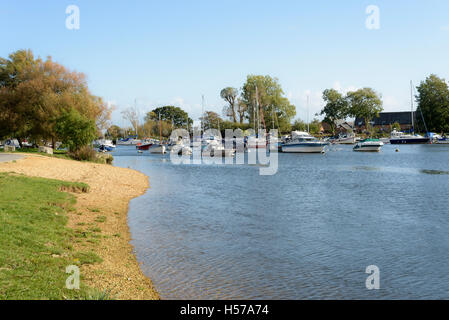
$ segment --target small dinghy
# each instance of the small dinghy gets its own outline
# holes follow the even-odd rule
[[[357,143],[353,149],[354,151],[361,152],[380,152],[381,149],[384,145],[384,143],[378,139],[367,139]]]

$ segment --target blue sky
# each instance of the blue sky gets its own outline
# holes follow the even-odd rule
[[[50,1],[0,0],[0,56],[4,57],[18,49],[29,48],[42,57],[48,56],[72,69],[87,74],[91,92],[118,106],[112,118],[116,124],[123,125],[120,110],[134,104],[135,99],[142,114],[158,106],[172,104],[182,107],[195,119],[201,114],[201,94],[205,95],[206,109],[221,112],[224,103],[219,96],[220,90],[226,86],[241,87],[248,74],[267,74],[278,78],[286,94],[297,108],[297,117],[306,120],[306,96],[311,96],[310,117],[322,108],[321,93],[325,88],[336,88],[344,91],[367,86],[372,87],[383,95],[385,111],[409,110],[410,101],[409,81],[417,83],[433,72],[449,80],[449,0],[409,1],[404,0],[386,1],[326,0],[308,1],[254,1],[250,0],[230,1],[152,1],[56,0]],[[80,30],[68,30],[65,25],[67,5],[76,4],[80,10]],[[380,30],[368,30],[364,24],[368,16],[365,11],[368,5],[377,5],[380,10]]]

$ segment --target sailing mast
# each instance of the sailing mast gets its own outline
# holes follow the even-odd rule
[[[160,145],[162,145],[162,131],[161,114],[159,111],[159,125],[160,129],[159,127],[160,131],[159,129],[160,133]]]
[[[414,134],[415,129],[414,131],[414,108],[413,99],[414,101],[413,96],[413,83],[414,82],[410,81],[411,89],[411,113],[412,127],[411,129]]]
[[[310,129],[309,114],[309,95],[307,95],[307,128],[309,135],[310,133]]]

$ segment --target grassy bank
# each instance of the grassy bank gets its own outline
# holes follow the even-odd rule
[[[93,299],[106,298],[122,300],[136,299],[143,300],[159,299],[159,297],[150,280],[142,273],[133,251],[127,220],[128,205],[130,200],[145,193],[149,186],[148,177],[138,171],[90,162],[69,160],[26,153],[24,158],[16,161],[0,163],[0,173],[2,177],[0,184],[0,299],[42,299]],[[81,291],[75,292],[65,289],[65,281],[69,275],[64,272],[69,265],[79,265],[81,274]]]
[[[21,154],[32,154],[50,157],[55,158],[70,160],[76,160],[96,163],[105,164],[112,164],[113,158],[108,152],[103,154],[92,151],[89,155],[86,155],[85,160],[74,159],[74,155],[70,154],[68,151],[62,150],[54,150],[53,154],[42,153],[36,148],[25,148],[23,149],[18,149],[14,152],[7,152],[14,154],[14,153]],[[4,149],[0,149],[0,153],[4,153]]]
[[[75,197],[65,191],[87,192],[88,186],[84,183],[71,183],[39,178],[32,178],[14,174],[0,173],[0,299],[93,299],[102,297],[101,293],[86,286],[81,282],[81,290],[67,290],[65,284],[68,276],[65,272],[67,266],[74,265],[79,266],[101,262],[100,258],[92,251],[85,252],[74,250],[71,244],[76,237],[75,232],[67,227],[67,212],[74,211]]]

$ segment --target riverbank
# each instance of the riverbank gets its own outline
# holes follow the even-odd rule
[[[133,170],[98,164],[46,157],[35,155],[25,155],[25,158],[10,163],[0,163],[0,172],[11,172],[25,175],[29,177],[38,177],[73,182],[80,182],[89,185],[89,192],[75,194],[76,200],[74,210],[70,210],[66,213],[68,218],[67,227],[74,231],[72,245],[74,250],[85,252],[92,251],[101,258],[102,262],[91,264],[81,265],[81,280],[83,284],[102,292],[107,292],[112,299],[159,299],[159,296],[153,287],[151,282],[141,271],[130,243],[130,234],[127,222],[128,201],[145,193],[149,186],[148,176]]]

